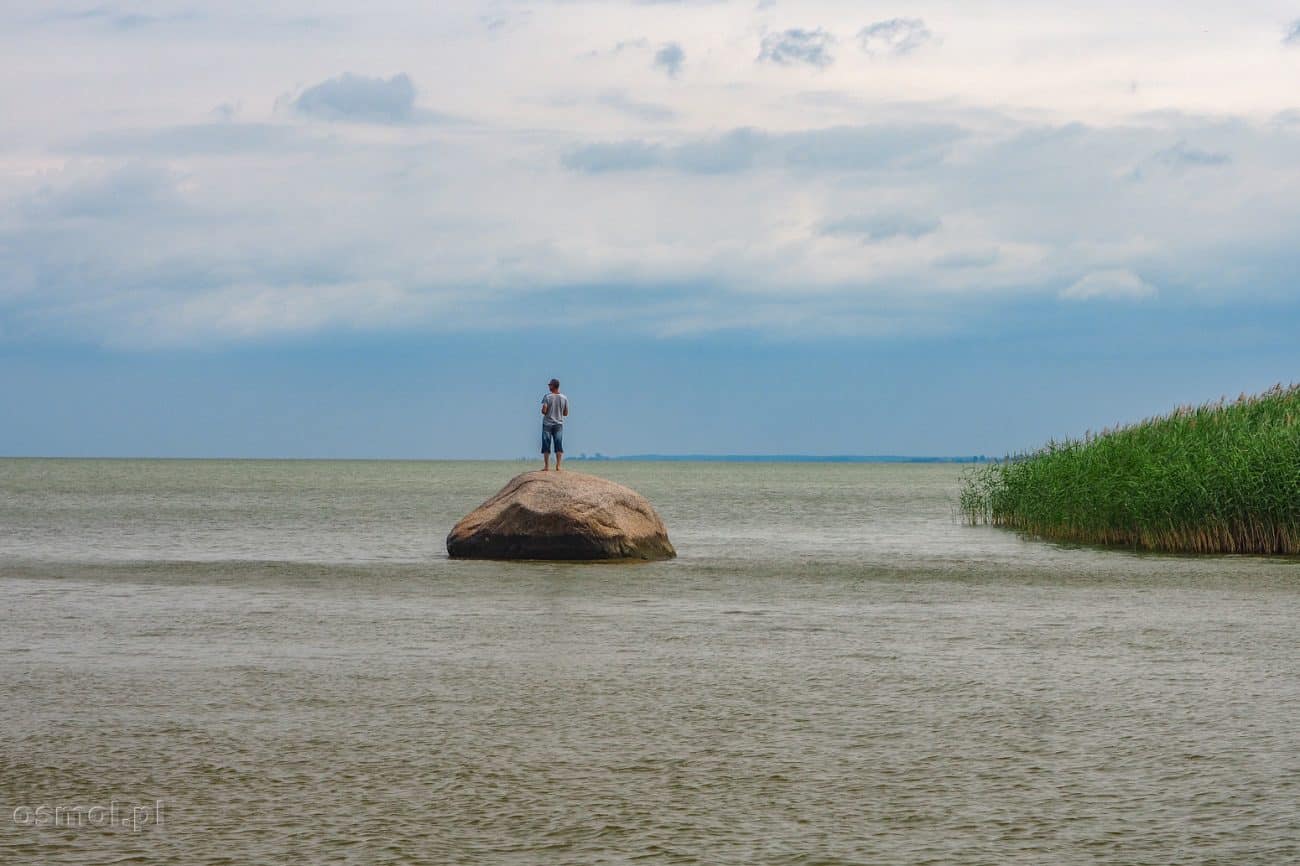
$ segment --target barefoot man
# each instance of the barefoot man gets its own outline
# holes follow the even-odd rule
[[[560,471],[563,452],[562,438],[564,421],[569,412],[567,397],[559,392],[560,382],[554,378],[549,381],[549,393],[545,395],[541,404],[542,423],[542,453],[544,461],[543,471],[548,471],[553,441],[556,460],[555,466],[556,471]]]

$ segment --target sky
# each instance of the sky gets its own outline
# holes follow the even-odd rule
[[[6,0],[0,14],[0,455],[510,459],[535,452],[544,382],[557,375],[573,406],[565,441],[571,453],[999,454],[1300,377],[1300,4],[1269,2],[865,2],[861,0],[448,0],[429,3]]]

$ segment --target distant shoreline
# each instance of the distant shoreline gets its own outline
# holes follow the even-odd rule
[[[706,455],[702,454],[682,455],[643,454],[639,455],[613,456],[595,455],[566,456],[567,461],[594,462],[697,462],[752,463],[980,463],[989,462],[989,458],[983,455],[934,457],[898,455],[769,455]]]

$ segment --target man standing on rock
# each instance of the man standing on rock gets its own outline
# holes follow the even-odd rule
[[[549,461],[553,442],[556,460],[555,471],[560,471],[563,454],[562,438],[564,421],[569,412],[567,397],[559,392],[560,382],[554,378],[549,381],[549,393],[545,395],[541,404],[541,413],[543,417],[542,434],[542,453],[544,461],[543,471],[549,470]]]

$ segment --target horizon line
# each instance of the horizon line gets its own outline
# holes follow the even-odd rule
[[[566,462],[807,462],[838,463],[965,463],[990,462],[991,458],[984,455],[852,455],[780,454],[655,454],[605,455],[598,452],[594,454],[566,455]],[[537,460],[538,456],[494,457],[465,458],[461,457],[342,457],[248,456],[153,456],[131,455],[0,455],[0,460],[76,460],[239,461],[258,462],[281,461],[320,462],[524,462]]]

